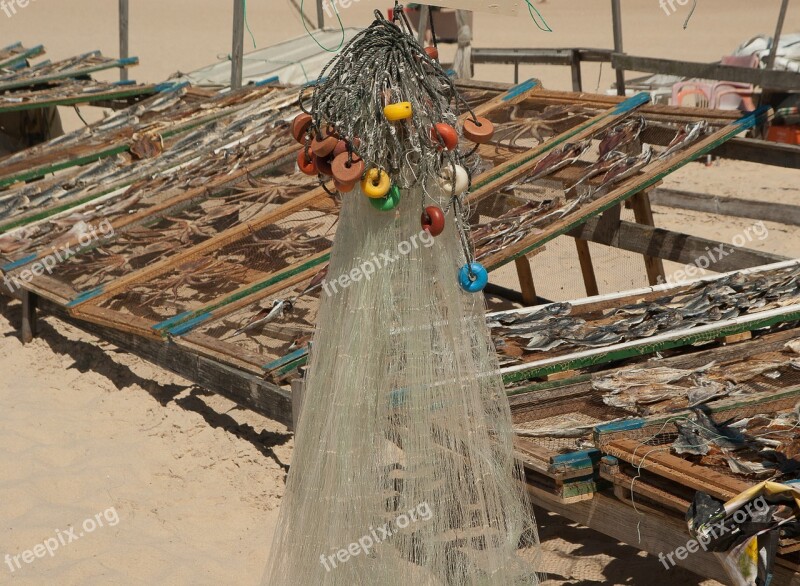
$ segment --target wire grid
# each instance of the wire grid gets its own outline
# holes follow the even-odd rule
[[[286,135],[284,119],[293,103],[284,92],[263,100],[164,142],[164,151],[151,158],[135,161],[129,156],[103,159],[69,177],[60,177],[44,185],[37,182],[27,185],[20,190],[0,193],[0,221],[28,215],[32,212],[46,213],[47,209],[62,209],[71,203],[100,198],[105,193],[111,193],[119,186],[132,185],[127,191],[71,210],[69,216],[77,222],[84,219],[85,209],[109,204],[154,186],[161,190],[160,194],[148,193],[137,206],[140,212],[148,201],[161,202],[185,188],[206,184],[214,175],[221,176],[291,144],[291,139]],[[45,221],[16,231],[20,240],[20,247],[9,255],[11,259],[23,257],[55,235],[71,228],[64,220],[66,213],[61,213],[56,225]],[[152,139],[158,145],[158,136]]]
[[[230,243],[220,247],[183,257],[168,269],[147,280],[132,282],[127,289],[101,301],[98,306],[122,313],[134,315],[152,323],[159,323],[182,313],[198,309],[247,285],[259,283],[279,272],[290,270],[330,248],[338,216],[321,205],[337,202],[320,199],[315,207],[309,206],[287,215],[275,222],[254,230],[247,231]]]
[[[695,327],[744,315],[756,315],[765,311],[797,303],[800,298],[800,267],[793,266],[744,275],[740,273],[722,277],[709,283],[697,283],[688,287],[680,286],[671,291],[665,291],[662,297],[645,303],[621,301],[619,306],[601,311],[584,310],[579,306],[573,308],[566,304],[490,318],[495,342],[506,366],[533,362],[547,358],[564,357],[576,351],[645,339],[663,333],[680,331],[688,336]]]

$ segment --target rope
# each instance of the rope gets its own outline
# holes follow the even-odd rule
[[[339,44],[335,49],[330,49],[324,46],[319,42],[310,29],[309,29],[305,18],[302,18],[304,27],[307,33],[321,49],[327,52],[334,53],[338,52],[343,46],[345,42],[345,30],[339,13],[336,4],[335,0],[325,0],[329,1],[335,13],[340,27],[341,37]],[[301,0],[300,9],[302,14],[305,0]]]
[[[554,32],[547,23],[545,19],[536,7],[534,7],[531,0],[525,0],[528,6],[531,17],[534,22],[541,31],[546,32]],[[543,22],[544,28],[540,25],[536,18],[536,15]]]

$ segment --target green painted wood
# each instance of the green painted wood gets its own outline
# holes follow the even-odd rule
[[[678,338],[657,343],[644,344],[619,350],[611,350],[607,353],[579,358],[573,358],[565,357],[563,361],[538,367],[502,374],[505,383],[517,382],[540,377],[559,372],[589,367],[685,346],[701,342],[706,342],[743,332],[750,331],[800,319],[800,309],[770,318],[754,319],[749,322],[722,327],[716,330],[693,334],[689,329],[687,334]]]
[[[39,77],[21,79],[4,83],[0,83],[0,92],[32,86],[45,84],[50,82],[73,78],[84,77],[97,72],[120,67],[125,67],[138,64],[138,58],[133,57],[123,60],[113,60],[88,67],[64,71]]]
[[[39,109],[61,106],[67,106],[79,104],[86,104],[100,101],[117,100],[135,97],[153,95],[156,91],[155,86],[151,85],[139,88],[120,90],[98,93],[81,94],[76,96],[57,98],[41,101],[36,101],[6,105],[0,105],[0,114],[6,113]]]

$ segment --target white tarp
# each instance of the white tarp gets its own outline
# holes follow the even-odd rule
[[[519,9],[524,0],[425,0],[425,4],[442,7],[488,13],[515,16],[519,13]]]
[[[256,83],[276,77],[281,84],[301,85],[317,79],[322,69],[333,58],[333,53],[323,50],[308,34],[303,36],[245,54],[243,64],[243,84]],[[180,81],[190,81],[193,85],[208,86],[226,86],[230,84],[231,74],[231,61],[225,60],[179,76]],[[342,30],[314,31],[314,37],[324,47],[335,49],[340,44],[342,37]],[[344,44],[362,29],[346,27]]]

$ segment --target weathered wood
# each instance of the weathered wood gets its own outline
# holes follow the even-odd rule
[[[527,484],[528,493],[533,504],[558,514],[580,524],[656,556],[660,553],[668,554],[679,547],[684,547],[691,538],[684,520],[676,515],[668,515],[664,512],[652,510],[645,506],[637,504],[638,512],[630,506],[613,497],[600,493],[595,494],[592,500],[565,505],[552,495]],[[726,574],[713,553],[699,551],[683,560],[675,559],[677,564],[699,575],[725,583],[729,581]]]
[[[573,236],[598,243],[683,264],[694,264],[701,258],[709,258],[709,250],[718,250],[721,245],[726,255],[720,259],[721,253],[713,254],[716,261],[709,264],[709,269],[718,272],[724,272],[738,270],[786,260],[788,258],[765,252],[752,250],[697,237],[625,221],[621,222],[618,230],[612,238],[607,238],[597,231],[599,220],[594,217],[580,227],[568,233]]]
[[[292,423],[291,393],[264,380],[258,376],[210,358],[190,352],[171,342],[148,338],[74,318],[64,308],[43,299],[40,304],[41,310],[102,339],[191,381],[208,390],[226,397],[238,404],[288,426]]]
[[[38,299],[36,295],[26,290],[21,290],[22,306],[21,339],[24,345],[29,343],[37,336],[37,311]]]
[[[292,397],[292,422],[293,424],[292,429],[296,430],[299,422],[300,414],[302,408],[304,385],[304,381],[300,378],[299,378],[292,381],[291,385],[292,391],[291,395]]]
[[[623,53],[623,31],[621,9],[621,5],[620,0],[611,0],[612,12],[612,19],[614,43],[614,48],[615,54],[619,54]],[[625,79],[625,67],[613,63],[616,76],[616,85],[617,95],[622,96],[626,96]]]
[[[532,306],[537,304],[537,296],[529,259],[526,257],[521,257],[515,260],[515,263],[522,294],[524,304],[528,306]]]
[[[775,222],[795,226],[800,226],[800,206],[770,202],[757,201],[678,190],[659,188],[652,192],[650,197],[652,204],[668,207],[714,214]]]
[[[647,57],[633,56],[617,53],[612,55],[613,67],[636,71],[692,78],[707,79],[751,84],[767,89],[778,91],[792,91],[800,87],[800,73],[794,72],[747,68],[727,65],[699,63]]]
[[[778,20],[776,24],[776,29],[772,39],[772,46],[771,46],[767,61],[767,69],[773,70],[778,48],[779,46],[786,15],[788,8],[789,0],[782,0],[781,8],[779,14]]]
[[[635,467],[644,469],[677,483],[697,491],[705,491],[713,497],[726,501],[745,491],[753,484],[725,476],[710,469],[706,466],[697,465],[669,453],[669,446],[663,446],[656,448],[642,444],[636,440],[624,439],[620,439],[604,444],[603,452],[630,463]]]
[[[129,56],[129,0],[119,0],[119,45],[120,59],[127,59]],[[127,81],[129,78],[128,69],[124,67],[120,69],[120,81]]]
[[[653,227],[655,226],[649,197],[649,192],[639,192],[630,199],[636,222],[642,225]],[[664,281],[666,277],[663,262],[660,258],[645,254],[643,255],[649,284],[654,285]]]
[[[800,169],[800,146],[748,138],[734,138],[713,150],[711,154],[716,157],[752,162],[768,165],[796,169]]]
[[[587,296],[594,296],[599,294],[599,289],[592,261],[591,254],[588,242],[580,238],[574,238],[575,242],[582,275]]]
[[[233,37],[231,59],[231,89],[235,90],[242,87],[243,73],[244,32],[245,22],[246,0],[233,0]]]

